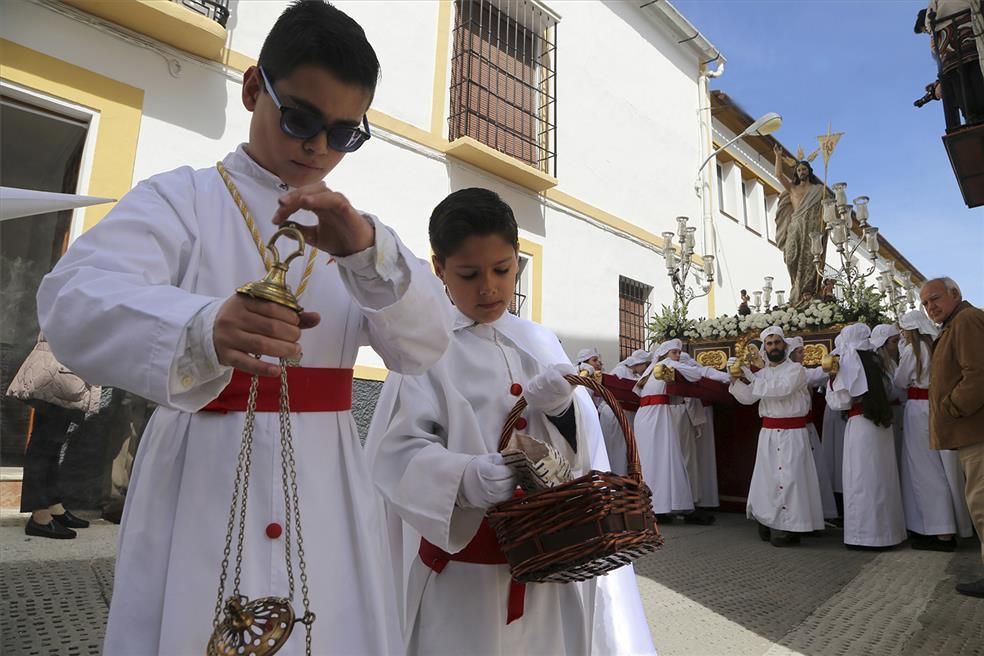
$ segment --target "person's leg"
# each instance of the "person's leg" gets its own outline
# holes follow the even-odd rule
[[[24,531],[29,535],[66,539],[75,537],[75,533],[53,520],[51,508],[57,509],[60,501],[57,489],[60,452],[67,436],[67,430],[76,413],[51,404],[43,403],[36,409],[34,429],[25,454],[21,500],[21,511],[33,513]]]
[[[940,81],[942,92],[942,96],[941,100],[943,107],[945,121],[946,131],[950,132],[957,129],[961,126],[960,115],[960,111],[962,104],[962,93],[959,74],[955,71],[940,75]]]
[[[965,496],[970,514],[978,535],[982,543],[982,561],[984,561],[984,519],[984,440],[974,445],[959,449],[960,461],[965,478]],[[975,581],[956,585],[957,592],[971,596],[984,597],[984,578]]]

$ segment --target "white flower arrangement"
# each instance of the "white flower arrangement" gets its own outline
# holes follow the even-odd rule
[[[779,325],[787,334],[807,329],[821,329],[845,321],[843,312],[836,302],[814,300],[809,305],[799,308],[785,307],[767,312],[744,315],[724,315],[711,319],[703,319],[695,322],[686,330],[685,337],[694,340],[712,340],[733,338],[750,331],[760,331],[772,325]]]

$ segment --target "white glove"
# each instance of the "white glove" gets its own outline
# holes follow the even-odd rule
[[[523,394],[529,407],[551,416],[561,415],[569,406],[574,393],[574,387],[564,379],[564,375],[576,375],[577,373],[572,365],[564,363],[558,363],[550,366],[527,383]]]
[[[737,357],[733,356],[728,359],[728,360],[726,364],[726,370],[730,370],[731,366],[737,361]]]
[[[474,457],[467,465],[463,473],[457,497],[459,506],[467,508],[486,509],[512,498],[518,483],[513,469],[505,464],[500,453],[490,453]]]

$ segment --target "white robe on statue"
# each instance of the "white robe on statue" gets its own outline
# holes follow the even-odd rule
[[[607,403],[603,402],[598,406],[599,412],[599,418],[602,432],[607,449],[612,472],[622,475],[627,474],[627,455],[625,438],[614,412]],[[609,374],[627,380],[637,381],[640,377],[625,365],[620,363]],[[628,424],[632,426],[636,415],[636,411],[624,411]]]
[[[417,555],[421,536],[447,553],[459,552],[473,539],[486,513],[482,510],[459,507],[456,502],[464,469],[474,456],[496,451],[503,423],[518,398],[509,393],[513,382],[524,386],[547,365],[568,361],[555,335],[540,326],[507,313],[491,324],[476,324],[458,311],[455,331],[446,355],[423,376],[390,375],[384,385],[366,446],[374,480],[391,510],[390,534],[394,553],[403,553],[403,561],[394,563],[397,579],[402,585],[402,611],[409,654],[485,655],[540,654],[582,654],[611,655],[654,654],[654,650],[631,565],[589,582],[574,584],[527,584],[523,617],[506,625],[510,576],[508,565],[488,565],[451,561],[440,574],[429,569]],[[576,390],[577,454],[543,414],[527,409],[525,433],[552,443],[580,470],[607,470],[608,464],[596,411],[586,389]]]
[[[878,426],[861,414],[848,418],[844,435],[843,472],[844,518],[844,543],[850,545],[884,547],[899,544],[907,538],[895,454],[893,428]],[[861,403],[861,398],[853,398],[846,389],[834,389],[828,384],[826,395],[828,410],[849,410],[854,402]]]
[[[41,325],[58,359],[92,383],[122,388],[160,404],[146,429],[135,462],[120,534],[113,595],[103,653],[122,656],[202,654],[210,636],[244,413],[195,412],[219,395],[231,377],[231,369],[217,364],[211,334],[217,307],[243,283],[264,277],[265,269],[245,223],[216,170],[182,168],[142,181],[98,224],[80,237],[45,279],[38,294]],[[394,583],[391,578],[382,501],[374,489],[352,415],[349,411],[291,414],[311,609],[318,617],[313,626],[313,653],[382,655],[402,652]],[[333,262],[321,252],[300,304],[321,313],[321,324],[302,333],[303,367],[352,368],[360,346],[371,344],[392,370],[421,373],[438,359],[448,344],[452,318],[438,280],[387,228],[376,221],[376,246]],[[278,413],[256,414],[241,590],[248,598],[288,594],[283,538],[271,539],[264,532],[268,524],[284,522]],[[241,148],[225,157],[224,164],[255,217],[264,242],[274,233],[271,218],[283,191],[277,178],[257,165]],[[298,626],[280,654],[304,654],[304,629]],[[296,290],[303,267],[294,263],[287,280]],[[315,216],[299,211],[297,221],[312,225]],[[302,613],[299,582],[293,609]],[[231,572],[225,594],[233,590]]]
[[[681,446],[681,432],[684,420],[689,422],[683,400],[679,397],[671,397],[671,404],[641,406],[636,415],[634,425],[644,479],[652,491],[652,505],[655,513],[688,512],[694,510],[694,499],[686,463],[684,451]],[[694,376],[695,367],[680,367],[678,363],[667,358],[649,366],[634,389],[641,398],[652,395],[666,395],[666,382],[649,375],[655,365],[660,363],[674,368],[688,376]],[[700,379],[699,372],[692,382]]]
[[[807,428],[774,429],[762,427],[760,431],[755,464],[748,496],[746,512],[747,516],[772,529],[795,532],[810,532],[824,529],[823,510],[815,462],[811,450],[810,434]],[[731,384],[730,391],[741,404],[751,405],[758,401],[760,417],[791,418],[806,416],[811,407],[806,371],[800,364],[787,360],[776,366],[769,365],[753,374],[748,385],[739,379]]]
[[[811,451],[813,455],[820,487],[822,506],[825,519],[831,519],[839,516],[834,495],[833,481],[815,424],[811,421],[807,425],[810,436]],[[827,382],[828,376],[819,366],[806,369],[808,385],[807,395],[812,409],[813,391]]]
[[[957,534],[965,538],[973,534],[973,527],[963,491],[965,480],[960,466],[958,452],[954,450],[932,450],[929,445],[929,405],[927,399],[908,399],[905,404],[904,435],[901,456],[901,487],[906,528],[921,535],[938,535]],[[928,389],[931,356],[926,348],[922,350],[922,375],[917,375],[915,354],[910,344],[903,344],[899,364],[893,381],[904,395],[909,387]]]

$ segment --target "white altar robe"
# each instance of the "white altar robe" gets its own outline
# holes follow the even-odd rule
[[[811,421],[807,425],[810,438],[811,450],[814,458],[820,489],[823,512],[825,520],[835,518],[839,515],[834,494],[832,476],[829,470],[821,442],[815,424]],[[813,391],[827,382],[828,375],[819,367],[812,368],[806,368],[808,386],[807,395],[811,409],[813,400]]]
[[[833,491],[837,493],[843,493],[843,467],[844,433],[846,426],[846,420],[843,412],[832,408],[828,404],[824,412],[822,428],[822,447],[825,464],[831,480]]]
[[[527,654],[650,654],[654,651],[631,565],[592,581],[576,584],[530,584],[526,587],[524,616],[507,625],[506,616],[510,577],[508,565],[485,565],[451,561],[439,575],[426,566],[417,555],[421,536],[448,553],[457,553],[471,541],[484,517],[484,511],[456,505],[463,470],[474,456],[496,451],[504,420],[518,398],[509,393],[513,382],[524,386],[548,364],[569,362],[554,334],[538,325],[507,313],[491,324],[476,324],[459,312],[449,351],[427,374],[416,376],[389,375],[380,398],[366,446],[374,480],[388,503],[392,550],[404,554],[395,575],[403,588],[402,613],[409,654],[486,655]],[[583,473],[590,469],[607,470],[608,463],[596,411],[587,390],[576,390],[577,454],[542,413],[528,410],[522,415],[529,422],[523,432],[552,443]]]
[[[884,547],[899,544],[907,538],[905,527],[894,442],[894,434],[891,427],[878,426],[861,414],[848,418],[844,435],[843,472],[844,518],[844,543],[850,545]],[[847,390],[834,390],[829,384],[826,393],[828,408],[834,410],[849,410],[854,402],[860,402],[861,398],[852,398]]]
[[[627,473],[627,456],[625,438],[617,420],[615,412],[603,401],[598,407],[600,424],[607,450],[612,472],[622,475]],[[619,363],[609,374],[627,380],[637,381],[639,377],[626,365]],[[636,411],[624,411],[628,424],[632,426],[636,415]]]
[[[634,426],[644,478],[652,492],[652,504],[655,513],[688,512],[694,510],[694,499],[683,447],[683,439],[690,437],[684,431],[684,422],[689,422],[685,406],[681,397],[671,397],[671,404],[652,405],[641,407],[636,414]],[[650,364],[633,390],[641,397],[666,394],[666,382],[649,375],[656,364],[673,367],[693,383],[701,377],[698,368],[685,366],[669,358]]]
[[[968,538],[974,531],[963,491],[965,483],[957,450],[932,450],[929,445],[929,402],[924,399],[908,399],[905,404],[904,437],[901,454],[901,487],[906,528],[922,535],[937,535],[956,534]],[[895,372],[894,383],[904,395],[909,387],[928,389],[931,356],[926,348],[922,350],[922,376],[916,374],[916,356],[910,344],[903,344],[899,364]]]
[[[222,366],[214,376],[177,375],[175,366],[188,346],[188,327],[201,310],[234,294],[238,285],[264,277],[264,264],[236,206],[215,168],[194,171],[186,167],[149,178],[124,197],[109,215],[75,242],[41,286],[38,297],[41,325],[58,359],[92,383],[122,388],[160,404],[146,429],[137,454],[120,533],[113,594],[104,653],[122,656],[202,654],[210,636],[244,413],[195,412],[217,396],[231,378],[231,369]],[[402,651],[394,583],[391,579],[382,502],[373,487],[352,414],[348,412],[291,414],[311,609],[318,617],[313,626],[313,652],[378,656]],[[392,370],[422,372],[442,355],[450,336],[452,317],[438,280],[388,229],[376,222],[375,269],[403,268],[406,287],[394,289],[386,279],[352,273],[321,252],[301,304],[322,314],[319,326],[302,332],[303,367],[353,368],[359,346],[371,344]],[[241,591],[250,598],[288,594],[283,538],[268,539],[265,526],[285,522],[279,451],[280,430],[277,412],[256,414]],[[276,231],[270,220],[282,191],[280,180],[257,165],[241,148],[225,157],[225,166],[253,213],[264,242]],[[280,654],[304,653],[304,629],[298,627]],[[296,290],[303,267],[294,263],[287,280]],[[313,225],[315,216],[299,211],[297,221]],[[299,582],[293,608],[301,613]]]
[[[747,516],[772,529],[796,532],[810,532],[824,529],[823,511],[818,480],[808,428],[770,429],[762,427],[760,431],[755,464],[749,491],[746,512]],[[750,405],[759,402],[759,416],[775,418],[804,417],[811,409],[806,371],[800,364],[787,360],[778,365],[766,367],[754,373],[748,385],[739,379],[731,384],[730,391],[741,404]]]

